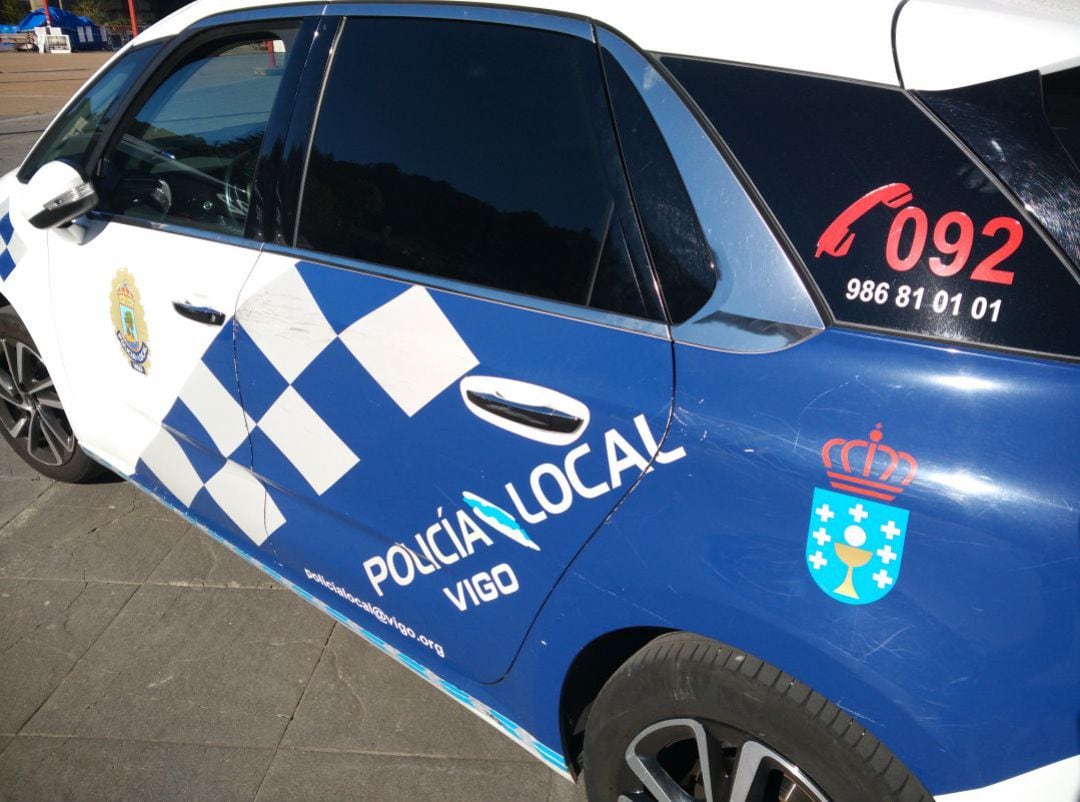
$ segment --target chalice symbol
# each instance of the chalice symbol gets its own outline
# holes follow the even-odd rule
[[[834,547],[838,557],[848,568],[845,578],[839,586],[833,592],[852,599],[859,599],[852,581],[854,569],[866,565],[872,557],[872,551],[860,547],[864,545],[867,539],[865,531],[858,525],[849,525],[844,532],[845,543],[835,542]]]

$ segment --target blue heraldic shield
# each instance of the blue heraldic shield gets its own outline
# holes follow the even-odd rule
[[[855,605],[868,604],[882,599],[895,587],[899,579],[907,531],[908,510],[825,489],[815,488],[806,545],[806,565],[816,584],[828,595],[838,601]]]

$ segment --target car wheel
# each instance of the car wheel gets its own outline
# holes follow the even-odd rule
[[[0,310],[0,433],[23,460],[47,477],[67,482],[83,482],[102,474],[104,469],[86,455],[78,445],[47,369],[31,337],[11,307]]]
[[[590,713],[585,733],[584,776],[588,798],[597,802],[858,802],[933,802],[921,784],[877,739],[824,697],[771,665],[721,643],[681,632],[658,637],[626,662],[604,685]]]

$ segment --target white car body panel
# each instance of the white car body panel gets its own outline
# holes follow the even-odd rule
[[[1008,779],[988,787],[936,796],[937,802],[1034,802],[1075,802],[1080,796],[1080,755],[1078,755]]]
[[[1048,73],[1080,64],[1080,3],[1063,0],[910,0],[899,15],[896,34],[896,45],[904,85],[909,89],[942,90],[979,83],[1035,70]]]
[[[171,307],[175,300],[217,309],[231,319],[240,290],[258,256],[257,248],[232,245],[211,237],[187,236],[119,222],[87,221],[88,235],[83,244],[76,244],[59,231],[49,232],[54,324],[63,342],[61,353],[71,391],[64,399],[69,418],[84,448],[124,473],[134,473],[137,461],[160,431],[160,424],[179,396],[191,407],[216,409],[217,413],[205,428],[228,454],[246,439],[246,424],[242,414],[221,403],[194,368],[221,328],[184,318]],[[149,366],[145,375],[132,367],[112,325],[110,291],[121,268],[132,275],[141,300],[143,336],[149,347]]]
[[[832,0],[810,3],[799,0],[762,0],[752,3],[714,3],[697,0],[676,0],[672,3],[628,3],[617,0],[508,0],[500,4],[581,15],[613,27],[647,51],[746,63],[900,86],[893,55],[893,22],[898,0]],[[897,16],[897,51],[905,87],[930,90],[960,87],[1031,70],[1051,72],[1080,64],[1080,5],[1062,0],[909,0]],[[286,4],[288,0],[195,0],[159,22],[137,37],[138,43],[174,35],[199,20],[222,12]]]

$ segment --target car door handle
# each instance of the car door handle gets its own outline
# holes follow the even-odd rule
[[[225,314],[214,309],[207,307],[200,306],[185,302],[173,301],[174,310],[180,315],[200,323],[213,326],[221,326],[225,321]]]
[[[509,401],[494,394],[468,390],[465,394],[468,401],[483,410],[500,417],[542,430],[564,434],[575,432],[584,422],[582,418],[545,406],[534,406],[522,403]]]

